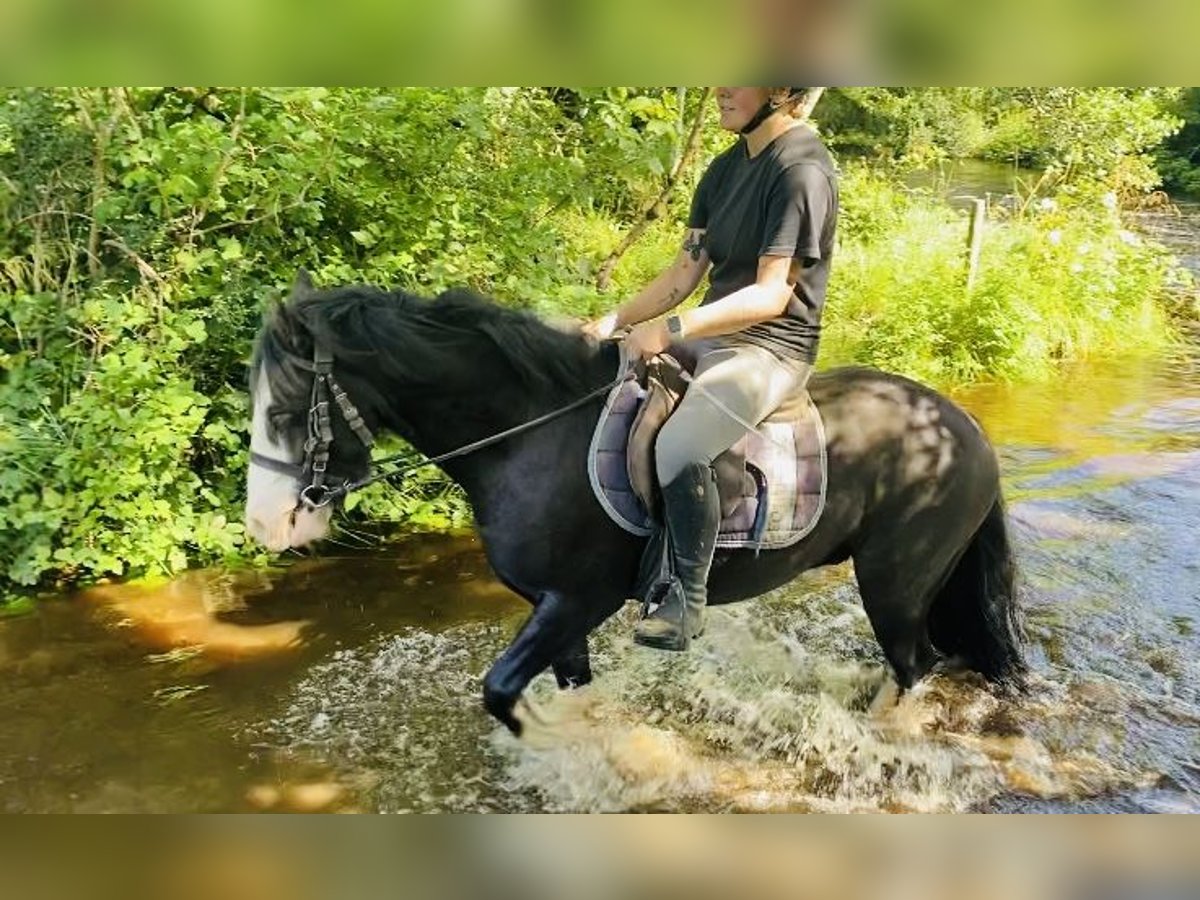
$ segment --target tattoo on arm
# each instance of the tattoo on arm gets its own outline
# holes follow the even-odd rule
[[[699,230],[692,230],[688,234],[683,245],[683,250],[689,254],[693,262],[698,262],[704,249],[704,232]]]

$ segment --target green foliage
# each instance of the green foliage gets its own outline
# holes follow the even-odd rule
[[[854,152],[867,152],[877,156],[886,154],[902,158],[909,164],[921,165],[947,158],[959,158],[975,154],[985,139],[985,88],[875,88],[835,88],[820,110],[820,117],[833,145]]]
[[[885,156],[911,166],[922,166],[947,158],[980,157],[1014,162],[1041,169],[1051,169],[1060,183],[1096,182],[1125,194],[1144,192],[1159,183],[1148,154],[1180,126],[1178,88],[844,88],[835,90],[820,113],[834,144],[849,152]]]
[[[695,158],[640,240],[622,257],[606,296],[593,288],[599,266],[656,198],[677,161],[700,91],[669,89],[138,89],[0,89],[0,509],[0,592],[109,575],[170,574],[189,564],[263,557],[244,541],[240,521],[247,441],[245,364],[264,309],[304,265],[322,283],[365,281],[430,293],[462,283],[546,315],[592,316],[642,287],[676,254],[692,186],[713,154],[729,145],[709,107]],[[858,359],[945,380],[1028,371],[1046,359],[1113,346],[1160,329],[1155,307],[1163,264],[1145,248],[1123,243],[1110,214],[1087,226],[1108,186],[1100,174],[1123,171],[1166,127],[1161,93],[1119,91],[1029,95],[973,89],[844,89],[817,109],[824,135],[842,147],[874,145],[907,163],[975,152],[1038,153],[1072,171],[1061,196],[1084,211],[1076,223],[1038,212],[996,226],[987,243],[979,286],[967,300],[960,287],[963,221],[930,200],[898,191],[884,167],[846,169],[841,234],[824,359]],[[459,527],[470,515],[461,494],[434,470],[421,470],[396,491],[378,485],[347,504],[350,520],[387,519],[422,528]]]
[[[7,513],[0,539],[0,580],[17,586],[105,575],[167,574],[189,565],[249,554],[239,522],[246,447],[245,362],[265,304],[282,291],[302,264],[324,283],[360,281],[399,285],[430,294],[458,283],[545,311],[598,309],[603,302],[588,287],[595,267],[620,236],[616,221],[634,216],[658,191],[680,148],[678,94],[674,89],[240,90],[178,88],[0,91],[0,397],[0,505]],[[468,514],[462,496],[434,472],[422,472],[394,494],[381,486],[349,504],[352,517],[392,517],[419,528],[459,525]],[[623,270],[642,278],[646,263]]]
[[[1052,168],[1061,173],[1062,181],[1091,180],[1123,193],[1141,193],[1159,184],[1148,152],[1179,127],[1180,121],[1170,112],[1179,90],[1164,88],[1127,89],[1123,88],[1051,88],[1043,89],[1014,89],[1000,111],[1014,110],[1027,117],[1036,143],[1015,150],[1017,156],[1041,168]]]
[[[1064,189],[1057,197],[1031,202],[1011,216],[997,208],[985,224],[980,267],[973,290],[966,291],[966,215],[911,192],[905,192],[851,166],[843,182],[848,228],[840,247],[836,278],[831,281],[821,363],[867,363],[941,384],[960,383],[985,377],[1026,378],[1046,375],[1057,361],[1161,346],[1174,335],[1161,302],[1178,275],[1168,254],[1122,227],[1114,196]],[[902,218],[879,231],[854,226],[864,209],[902,209]]]
[[[1162,175],[1164,186],[1171,190],[1200,197],[1200,87],[1192,87],[1181,92],[1173,110],[1182,123],[1181,128],[1162,145],[1156,159],[1158,171]]]
[[[246,462],[234,424],[247,415],[242,395],[228,391],[211,398],[197,391],[193,378],[177,366],[180,355],[205,339],[203,320],[182,310],[155,318],[138,298],[92,299],[66,309],[54,294],[37,295],[13,294],[0,297],[0,313],[25,338],[22,347],[4,359],[10,375],[0,395],[0,504],[6,511],[6,527],[0,540],[5,579],[16,584],[33,585],[49,570],[69,579],[80,573],[123,574],[130,570],[169,574],[186,566],[190,556],[213,561],[238,552],[242,529],[231,497],[217,493]],[[86,357],[68,345],[60,358],[72,366],[61,370],[36,342],[72,334],[85,335],[92,352]],[[223,451],[220,463],[206,467],[203,480],[193,466],[204,452]]]

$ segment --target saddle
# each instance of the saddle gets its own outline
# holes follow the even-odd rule
[[[788,398],[777,410],[713,462],[723,517],[716,546],[728,549],[780,549],[798,542],[814,528],[824,504],[827,464],[821,418],[806,389]],[[593,436],[587,463],[596,498],[611,518],[624,529],[640,536],[649,535],[660,518],[661,492],[656,476],[654,449],[658,432],[687,392],[694,360],[679,346],[672,348],[673,357],[659,357],[631,368],[626,378],[611,391]]]

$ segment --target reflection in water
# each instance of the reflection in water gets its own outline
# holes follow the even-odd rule
[[[247,610],[245,596],[257,589],[270,589],[271,583],[263,573],[228,573],[192,572],[166,585],[138,583],[94,588],[83,595],[86,600],[97,603],[107,612],[121,617],[118,624],[134,630],[139,640],[164,652],[159,660],[182,659],[197,656],[213,661],[232,662],[285,652],[298,648],[306,622],[299,620],[274,622],[255,625],[228,621],[222,616]]]

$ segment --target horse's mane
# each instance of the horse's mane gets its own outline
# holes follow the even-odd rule
[[[580,332],[558,330],[526,311],[511,309],[466,290],[450,290],[431,301],[402,291],[387,292],[370,286],[354,285],[322,290],[302,290],[270,316],[257,346],[252,372],[268,362],[273,395],[292,398],[308,390],[313,336],[332,351],[336,360],[368,360],[401,390],[450,392],[473,388],[485,392],[511,380],[514,374],[526,392],[547,398],[570,398],[591,390],[589,358],[596,350]]]

